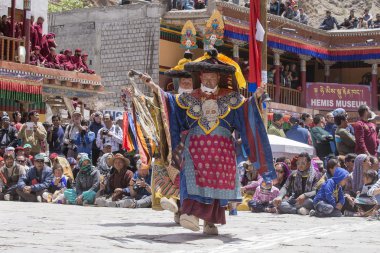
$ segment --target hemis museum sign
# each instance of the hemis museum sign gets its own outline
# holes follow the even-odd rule
[[[321,110],[333,110],[337,108],[343,108],[347,111],[357,111],[357,109],[360,105],[365,104],[371,106],[371,97],[370,86],[364,85],[345,84],[325,83],[307,83],[306,100],[307,108],[311,108]]]

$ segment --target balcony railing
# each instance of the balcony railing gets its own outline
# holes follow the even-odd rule
[[[10,37],[0,36],[0,60],[5,61],[18,62],[18,50],[19,46],[24,46],[26,42],[22,39],[12,38]]]
[[[302,93],[298,90],[280,86],[280,99],[279,103],[296,106],[300,106],[301,94]],[[273,84],[268,84],[267,87],[267,91],[273,102],[275,101],[275,85]],[[243,96],[246,97],[252,96],[253,93],[245,89],[243,89],[240,91]]]

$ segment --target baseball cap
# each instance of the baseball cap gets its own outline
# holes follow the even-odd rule
[[[34,158],[34,161],[44,161],[45,159],[45,155],[42,153],[38,153],[40,154],[36,154]]]
[[[25,144],[23,147],[24,149],[29,148],[31,149],[33,147],[29,144]]]

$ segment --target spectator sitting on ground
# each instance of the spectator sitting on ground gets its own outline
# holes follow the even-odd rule
[[[100,175],[99,171],[92,166],[91,161],[89,157],[85,155],[81,156],[79,163],[78,162],[80,170],[76,178],[75,183],[75,189],[69,189],[64,192],[65,198],[69,204],[85,205],[94,203],[96,194],[99,189]]]
[[[279,189],[274,186],[271,180],[266,180],[261,182],[260,186],[255,192],[251,201],[248,202],[248,206],[250,207],[252,212],[259,213],[259,212],[276,213],[276,209],[272,203],[275,198],[278,197],[279,193]]]
[[[357,193],[357,195],[354,201],[354,209],[344,212],[345,216],[364,217],[372,216],[378,209],[376,196],[372,196],[374,195],[369,192],[375,184],[378,179],[377,171],[371,169],[363,172],[363,185],[361,191]]]
[[[47,191],[53,179],[52,169],[44,164],[44,154],[41,153],[34,156],[34,166],[29,170],[27,174],[22,175],[19,180],[17,186],[17,193],[23,201],[30,202],[42,202],[42,194]]]
[[[97,168],[102,176],[109,176],[110,173],[112,168],[113,160],[113,154],[111,153],[106,153],[100,157],[99,160],[97,167]]]
[[[313,146],[311,135],[309,131],[299,125],[300,119],[299,121],[298,117],[292,116],[289,121],[290,125],[291,123],[291,127],[286,133],[286,137],[289,139],[303,143],[309,145]]]
[[[17,185],[19,180],[25,173],[25,167],[15,162],[14,154],[4,154],[4,158],[5,162],[4,166],[0,166],[0,200],[7,200],[5,201],[14,200],[18,200],[18,196],[16,191],[17,189]]]
[[[71,187],[71,180],[65,176],[63,174],[63,169],[61,165],[57,164],[54,168],[53,170],[54,178],[50,185],[49,189],[49,193],[47,193],[43,195],[44,199],[48,202],[59,203],[63,204],[64,202],[64,192],[66,189]]]
[[[310,216],[323,217],[341,217],[342,213],[341,211],[345,202],[344,194],[342,187],[344,187],[348,181],[349,173],[345,170],[341,168],[336,168],[333,177],[329,179],[323,184],[321,188],[318,192],[313,201],[314,206],[315,210],[310,210]]]
[[[26,144],[23,146],[24,150],[24,155],[26,159],[26,164],[30,169],[33,165],[33,161],[32,163],[33,157],[31,154],[32,146],[30,144]]]
[[[29,171],[30,167],[27,165],[27,161],[24,155],[17,155],[16,158],[16,163],[19,164],[19,165],[24,167],[25,171],[25,173]]]
[[[151,183],[151,174],[149,166],[142,164],[140,159],[137,163],[137,170],[134,174],[133,178],[131,182],[130,190],[130,194],[131,198],[123,199],[119,201],[117,207],[128,208],[146,208],[150,207],[152,203],[150,181]]]
[[[369,28],[368,24],[364,19],[363,17],[359,17],[357,28],[358,29],[367,29]]]
[[[273,185],[279,189],[281,189],[284,185],[291,172],[288,166],[283,162],[276,162],[275,164],[275,168],[276,176],[277,176],[273,181]]]
[[[309,18],[307,14],[306,15],[303,8],[299,8],[299,10],[298,15],[293,18],[293,20],[303,24],[307,25],[308,23]]]
[[[334,117],[335,124],[338,126],[335,133],[335,139],[337,150],[340,156],[341,155],[346,155],[350,153],[354,153],[356,143],[355,142],[355,138],[348,130],[347,132],[348,123],[347,118],[347,114],[339,114]]]
[[[326,12],[326,16],[319,28],[319,29],[326,30],[330,30],[334,29],[334,25],[336,25],[337,29],[340,29],[340,27],[336,19],[334,19],[336,18],[331,16],[331,11],[327,10]]]
[[[373,112],[369,108],[367,105],[361,105],[358,109],[360,120],[355,123],[354,125],[356,145],[355,148],[355,153],[358,154],[376,155],[377,151],[378,141],[375,124],[368,121],[372,116]]]
[[[315,115],[313,121],[315,126],[310,130],[313,142],[313,144],[316,150],[318,158],[319,157],[322,161],[327,156],[333,153],[329,142],[333,140],[333,136],[328,132],[324,130],[324,129],[326,122],[324,116],[320,114],[316,114],[318,115]]]
[[[278,157],[275,162],[278,163],[285,163],[285,166],[286,164],[289,170],[290,170],[292,165],[291,164],[291,160],[290,158],[282,157]]]
[[[363,184],[364,186],[363,176],[366,171],[370,170],[372,165],[370,161],[370,156],[369,156],[365,154],[359,154],[355,159],[354,164],[354,168],[352,174],[352,189],[355,195],[356,196],[358,192],[362,190]]]
[[[377,14],[376,16],[376,20],[374,20],[373,24],[373,28],[378,29],[376,28],[380,28],[380,14]]]
[[[315,196],[317,183],[319,181],[319,177],[317,172],[311,165],[311,156],[307,153],[302,153],[298,156],[297,163],[297,170],[293,171],[280,191],[280,195],[275,199],[273,201],[279,212],[285,214],[296,214],[307,215],[312,208],[313,210],[313,203],[312,198]],[[288,198],[287,200],[283,200],[286,195]]]
[[[63,170],[63,174],[73,182],[74,181],[74,177],[72,172],[71,167],[68,161],[64,156],[60,156],[56,153],[51,153],[49,157],[52,164],[52,167],[58,167],[59,164],[61,166]]]
[[[328,160],[326,165],[326,169],[325,173],[324,173],[319,181],[318,180],[317,186],[317,190],[319,190],[323,184],[324,183],[329,179],[332,178],[335,172],[335,171],[339,166],[339,161],[334,157]]]
[[[286,136],[282,127],[284,120],[283,121],[284,115],[281,113],[273,113],[273,121],[271,125],[269,126],[268,130],[268,134],[275,135],[281,137],[286,138]]]
[[[125,158],[123,155],[118,153],[111,159],[112,165],[113,170],[108,179],[105,183],[103,182],[100,183],[100,189],[97,195],[100,195],[96,199],[95,204],[99,206],[106,207],[115,207],[121,204],[117,201],[127,198],[131,198],[130,195],[131,191],[130,187],[133,176],[134,176],[133,172],[128,169],[130,163],[129,159]]]
[[[367,28],[372,27],[373,17],[369,12],[369,9],[365,9],[364,12],[363,16],[363,20],[367,23]]]
[[[77,175],[79,171],[79,169],[77,165],[77,161],[72,157],[68,157],[67,160],[70,166],[73,176],[74,180],[73,179],[73,183],[74,185],[75,181]]]

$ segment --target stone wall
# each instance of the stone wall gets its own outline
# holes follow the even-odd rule
[[[162,6],[158,4],[137,3],[128,5],[103,8],[95,8],[76,10],[68,12],[49,14],[49,23],[50,31],[56,33],[56,41],[60,50],[68,48],[75,50],[75,48],[80,48],[84,51],[88,52],[89,58],[90,68],[94,69],[102,78],[102,82],[111,94],[103,95],[99,97],[100,101],[104,101],[111,106],[120,107],[120,90],[127,82],[127,75],[129,70],[132,69],[148,73],[158,82],[159,62],[159,55],[160,15],[161,17]],[[139,88],[144,92],[149,92],[144,86]]]

